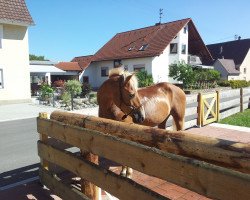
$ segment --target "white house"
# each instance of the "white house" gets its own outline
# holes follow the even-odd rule
[[[28,27],[34,24],[33,20],[28,10],[24,0],[0,0],[0,104],[19,102],[26,102],[31,100],[30,83],[29,60],[28,35]]]
[[[122,65],[129,71],[134,71],[143,69],[152,74],[154,82],[161,82],[163,81],[174,82],[174,80],[168,76],[169,72],[169,65],[174,63],[183,62],[195,65],[201,65],[212,60],[211,56],[194,25],[193,21],[189,18],[162,24],[159,23],[153,26],[129,31],[116,34],[113,38],[109,41],[98,51],[92,56],[77,57],[72,60],[76,61],[80,61],[85,64],[84,76],[88,79],[93,88],[98,88],[108,77],[108,71],[113,68]]]
[[[213,65],[215,70],[216,70],[220,72],[221,78],[223,80],[240,80],[240,71],[235,69],[237,68],[236,67],[234,61],[231,59],[217,59]]]
[[[226,59],[230,59],[234,61],[235,65],[235,69],[239,71],[240,72],[238,76],[232,78],[239,80],[243,80],[250,81],[250,39],[241,39],[239,36],[238,40],[231,41],[207,45],[207,47],[211,53],[214,59],[219,59],[221,60]],[[219,63],[214,63],[217,64]]]

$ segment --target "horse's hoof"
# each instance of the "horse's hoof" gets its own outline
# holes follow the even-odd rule
[[[126,177],[126,171],[125,174],[123,171],[122,173],[121,171],[120,176],[125,177]]]

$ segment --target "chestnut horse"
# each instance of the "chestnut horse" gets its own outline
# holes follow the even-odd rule
[[[166,127],[166,122],[170,115],[172,115],[176,130],[184,130],[184,122],[186,102],[186,97],[184,92],[178,87],[169,83],[163,82],[148,87],[140,88],[137,87],[138,83],[135,75],[117,68],[110,71],[109,79],[105,81],[99,89],[97,95],[97,99],[99,106],[99,117],[111,119],[119,121],[132,122],[140,124],[165,129]],[[132,170],[129,167],[127,173],[124,167],[121,173],[122,175],[131,176]]]

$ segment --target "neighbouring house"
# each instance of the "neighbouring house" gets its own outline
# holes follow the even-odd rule
[[[76,61],[79,60],[86,65],[83,76],[87,77],[89,82],[93,88],[98,88],[108,77],[108,71],[115,67],[123,66],[126,70],[130,71],[145,70],[152,75],[155,83],[163,81],[176,82],[168,76],[169,72],[169,65],[174,63],[183,62],[194,65],[205,65],[207,63],[212,61],[212,57],[196,28],[193,22],[190,18],[180,20],[162,24],[158,23],[153,26],[148,27],[124,32],[117,34],[92,56],[87,56],[77,57],[72,60]]]
[[[45,83],[50,85],[51,83],[52,82],[57,79],[58,76],[63,76],[61,75],[66,74],[66,71],[64,71],[54,66],[57,64],[55,62],[47,61],[37,61],[33,60],[31,61],[30,62],[29,69],[30,75],[30,79],[31,89],[32,95],[36,95],[40,88],[41,84]]]
[[[28,27],[35,24],[27,8],[26,4],[24,0],[0,0],[0,104],[10,103],[25,102],[31,101],[30,81],[29,62],[28,32]]]
[[[79,80],[81,79],[83,70],[78,63],[79,62],[60,62],[56,64],[55,63],[55,68],[56,67],[66,72],[62,74],[52,77],[52,84],[55,81],[59,80],[63,80],[65,81],[74,79]]]
[[[230,59],[234,61],[235,65],[235,69],[239,71],[240,72],[237,78],[235,74],[233,78],[240,80],[243,80],[250,81],[250,39],[242,39],[240,38],[237,40],[226,42],[213,44],[207,45],[207,47],[211,53],[214,59],[221,59],[219,60],[226,59]],[[218,64],[220,62],[218,61],[214,63]]]
[[[84,83],[89,83],[89,77],[92,76],[91,71],[85,71],[86,69],[94,59],[94,56],[92,55],[88,55],[86,56],[82,56],[73,58],[71,62],[77,62],[81,68],[82,70],[81,76],[79,78],[80,81]]]
[[[239,80],[240,71],[236,69],[236,67],[234,61],[235,60],[229,59],[217,59],[213,65],[215,70],[219,71],[221,75],[221,79],[224,80]]]

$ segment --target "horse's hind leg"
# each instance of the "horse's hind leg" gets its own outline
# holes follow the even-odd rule
[[[184,130],[185,121],[184,120],[184,116],[185,118],[184,114],[182,115],[183,114],[178,114],[174,113],[172,114],[173,118],[175,127],[177,131]]]

